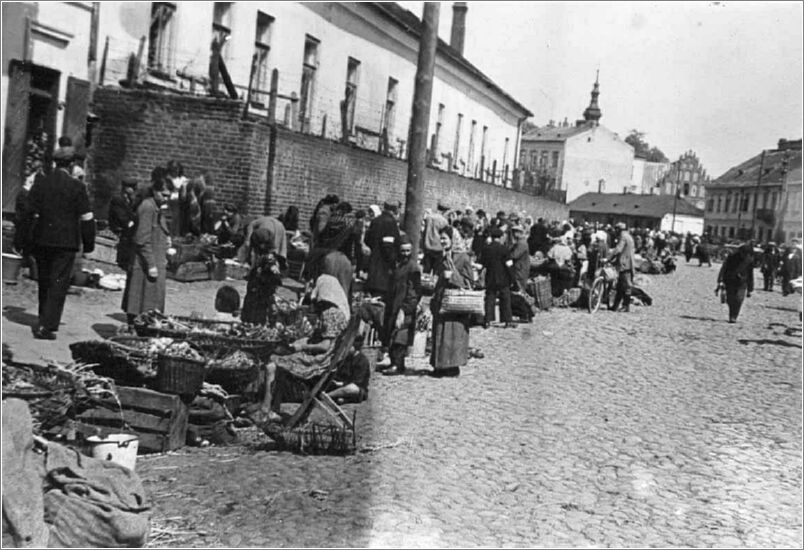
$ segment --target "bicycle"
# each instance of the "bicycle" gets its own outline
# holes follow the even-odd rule
[[[588,302],[588,309],[590,314],[597,312],[604,300],[609,308],[612,308],[616,293],[616,285],[618,277],[618,272],[609,262],[604,260],[601,265],[596,271],[589,291]]]

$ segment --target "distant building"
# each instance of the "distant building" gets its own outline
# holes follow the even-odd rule
[[[802,239],[802,139],[792,140],[780,139],[776,149],[765,151],[761,153],[734,167],[707,185],[706,218],[706,229],[711,235],[726,239],[753,239],[758,242],[776,241],[784,244],[794,238]]]
[[[615,133],[599,124],[602,113],[598,104],[599,84],[596,78],[591,95],[591,102],[583,114],[583,120],[578,120],[574,127],[565,122],[559,125],[553,124],[533,130],[523,135],[519,163],[520,169],[531,174],[544,185],[565,192],[567,203],[583,194],[591,192],[610,193],[620,193],[630,190],[632,183],[634,148],[623,140]]]
[[[670,169],[671,163],[667,162],[653,162],[640,157],[635,157],[633,161],[633,169],[631,182],[631,186],[628,192],[639,194],[653,194],[657,195],[661,194],[660,184],[665,175]]]
[[[624,222],[630,228],[642,228],[674,232],[682,234],[688,232],[698,235],[703,234],[704,220],[704,212],[685,200],[665,195],[651,195],[600,193],[586,193],[568,204],[570,215],[577,223],[585,221],[613,225],[618,222]]]
[[[655,194],[666,195],[674,195],[678,189],[680,197],[684,198],[699,208],[703,209],[705,205],[705,189],[710,179],[697,156],[693,151],[687,151],[679,157],[677,161],[668,164],[668,168],[654,185]]]

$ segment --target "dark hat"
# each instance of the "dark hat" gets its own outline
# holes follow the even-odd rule
[[[506,218],[506,214],[504,211],[500,210],[501,211],[498,211],[496,216],[500,219],[504,219]]]
[[[500,228],[495,226],[490,229],[489,234],[492,238],[498,238],[503,236],[503,232]]]
[[[63,161],[73,160],[75,157],[75,151],[74,147],[70,146],[60,147],[56,149],[53,155],[53,159],[57,161],[65,160]]]
[[[136,187],[138,184],[137,179],[133,177],[127,177],[123,178],[121,183],[123,187]]]
[[[398,207],[397,203],[393,202],[386,201],[385,203],[384,201],[383,207],[384,209],[395,213],[398,211]]]
[[[440,211],[448,211],[449,209],[450,208],[440,202],[437,205],[437,209]]]
[[[410,238],[407,234],[401,233],[398,241],[400,246],[405,245],[412,245],[412,242]]]

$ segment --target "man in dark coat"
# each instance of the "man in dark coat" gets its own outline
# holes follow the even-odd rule
[[[532,256],[536,251],[540,251],[544,254],[546,254],[550,247],[550,240],[548,237],[548,228],[543,218],[539,218],[536,223],[531,228],[530,236],[528,240],[529,252]]]
[[[384,209],[380,215],[373,219],[367,231],[365,241],[367,245],[371,250],[369,261],[369,267],[366,287],[373,296],[383,297],[390,290],[392,273],[395,266],[400,234],[397,218],[398,209],[396,205],[386,202],[384,205]]]
[[[69,174],[75,154],[72,147],[64,147],[56,150],[54,154],[55,170],[49,175],[33,184],[30,193],[30,222],[32,229],[33,249],[38,268],[38,280],[39,318],[37,326],[33,328],[34,338],[55,340],[60,322],[77,252],[83,243],[83,253],[93,252],[95,243],[95,225],[86,186]]]
[[[764,279],[764,283],[763,287],[765,291],[772,292],[776,275],[780,260],[780,254],[775,242],[771,241],[767,244],[762,255],[760,267]]]
[[[126,177],[121,184],[121,193],[111,199],[109,209],[109,228],[118,238],[116,262],[119,267],[125,271],[130,267],[133,256],[133,237],[136,230],[136,209],[135,198],[137,187],[137,179]]]
[[[511,229],[514,239],[514,243],[511,249],[511,258],[514,263],[513,269],[514,281],[519,292],[525,294],[530,273],[530,259],[529,250],[524,227],[520,225],[516,225]]]
[[[740,246],[736,251],[729,255],[723,263],[718,276],[718,284],[717,291],[726,292],[726,300],[729,310],[729,323],[736,323],[744,298],[750,297],[754,289],[753,272],[753,246],[747,243]]]
[[[794,292],[790,282],[802,275],[802,254],[797,242],[795,240],[792,245],[788,246],[783,255],[781,262],[782,288],[783,296],[786,296]]]
[[[489,231],[493,241],[484,248],[481,259],[481,263],[485,269],[485,314],[483,326],[487,327],[494,319],[495,304],[498,297],[500,301],[500,320],[505,323],[506,328],[514,327],[512,319],[510,287],[512,283],[511,272],[513,265],[509,250],[505,244],[506,234],[498,227],[494,227]]]
[[[620,222],[615,225],[615,230],[619,230],[619,240],[616,247],[610,252],[610,259],[618,270],[618,278],[615,298],[612,310],[617,311],[621,303],[623,304],[622,311],[627,313],[630,309],[630,305],[633,282],[633,276],[635,267],[634,252],[634,242],[624,223]]]
[[[421,269],[417,261],[412,256],[412,244],[408,236],[404,235],[400,237],[400,243],[398,260],[392,276],[392,289],[387,298],[388,306],[385,325],[390,333],[389,337],[391,368],[385,371],[386,375],[402,374],[405,370],[405,357],[409,346],[413,345],[413,340],[415,333],[417,308],[422,296],[421,275]]]

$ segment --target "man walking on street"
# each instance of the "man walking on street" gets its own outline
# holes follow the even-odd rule
[[[772,292],[776,275],[776,273],[780,260],[780,255],[775,242],[769,241],[762,255],[761,262],[761,271],[763,275],[765,291]]]
[[[135,196],[137,188],[137,180],[133,178],[124,178],[121,184],[121,193],[111,199],[109,210],[109,228],[118,238],[116,261],[117,265],[126,272],[130,266],[134,253],[133,246],[133,239],[136,228],[136,213]]]
[[[498,296],[500,303],[500,320],[505,323],[505,328],[515,327],[512,321],[511,300],[510,288],[512,283],[510,274],[513,265],[508,248],[504,243],[507,235],[498,227],[493,227],[490,232],[493,241],[485,247],[481,259],[481,263],[486,270],[485,283],[485,316],[483,325],[485,329],[494,319],[495,304]]]
[[[55,340],[60,322],[77,252],[83,243],[83,253],[93,252],[95,243],[95,225],[86,188],[83,183],[72,177],[70,171],[75,155],[73,147],[61,147],[54,152],[55,170],[49,175],[33,184],[30,193],[30,210],[32,233],[32,245],[38,268],[38,289],[39,313],[38,325],[33,328],[33,336],[38,339]]]
[[[391,367],[383,373],[389,375],[403,374],[406,368],[405,359],[408,347],[412,346],[415,333],[417,307],[422,296],[421,277],[421,270],[417,262],[412,256],[412,243],[407,235],[400,236],[399,257],[392,278],[392,288],[387,298],[386,329],[389,333],[389,351]]]
[[[634,258],[634,242],[624,223],[620,222],[615,225],[615,229],[619,231],[619,241],[614,249],[610,252],[610,259],[618,270],[618,278],[615,299],[612,310],[617,311],[621,302],[624,304],[621,311],[626,312],[630,311],[630,304],[632,291],[634,267],[635,263]]]
[[[437,204],[437,212],[431,212],[425,215],[422,247],[424,256],[422,263],[422,269],[424,273],[428,273],[432,272],[435,265],[443,254],[440,242],[440,231],[449,224],[443,214],[449,209],[440,203]]]

